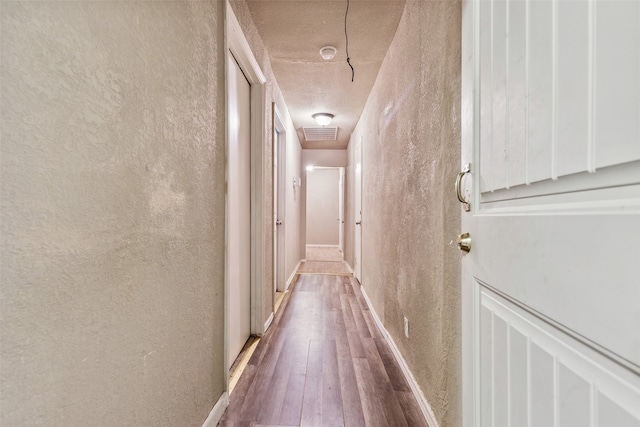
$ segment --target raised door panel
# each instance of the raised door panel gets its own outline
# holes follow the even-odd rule
[[[594,73],[594,166],[599,168],[640,159],[640,2],[635,0],[594,1],[594,33],[593,37]]]
[[[566,333],[535,313],[501,296],[481,283],[475,283],[479,307],[477,329],[480,345],[477,356],[479,369],[477,376],[480,398],[481,426],[602,427],[619,426],[640,427],[640,377],[632,375],[617,363],[579,340],[572,339]]]
[[[479,76],[479,164],[477,169],[481,193],[487,193],[542,181],[553,180],[583,172],[593,173],[599,169],[640,160],[640,2],[628,0],[594,1],[551,0],[519,1],[492,0],[479,2],[478,22]]]

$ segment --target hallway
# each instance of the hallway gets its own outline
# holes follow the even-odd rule
[[[341,275],[351,276],[352,274],[348,264],[343,260],[343,255],[337,247],[329,247],[307,246],[305,260],[301,264],[297,273],[310,274],[318,274]]]
[[[640,1],[327,0],[66,1],[0,1],[0,426],[182,427],[339,425],[461,427],[479,426],[640,427],[640,288],[638,284],[640,225]],[[339,193],[336,217],[317,223],[310,214],[327,199],[314,190],[313,175],[325,169],[341,170],[340,177],[324,187]],[[251,336],[262,337],[243,375],[230,378],[237,334],[240,345]],[[343,254],[309,256],[306,245],[338,246]],[[314,240],[309,225],[322,231],[339,229],[337,239]],[[230,113],[235,100],[243,105],[242,121]],[[229,137],[241,129],[243,143]]]
[[[426,425],[418,405],[385,340],[375,324],[356,280],[345,276],[301,274],[286,296],[272,324],[256,349],[230,398],[230,404],[219,425],[232,427],[241,426],[366,426],[422,426]]]

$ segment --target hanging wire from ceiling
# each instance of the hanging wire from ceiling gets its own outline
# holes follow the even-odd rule
[[[352,83],[354,80],[354,74],[355,76],[354,67],[351,65],[350,60],[348,48],[348,43],[347,22],[347,16],[348,16],[350,0],[347,0],[347,5],[345,15],[345,30],[346,50],[347,62],[352,72]]]

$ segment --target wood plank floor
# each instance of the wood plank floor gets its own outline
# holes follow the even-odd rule
[[[374,323],[356,280],[345,276],[317,275],[302,274],[287,294],[271,326],[258,345],[230,398],[230,404],[218,425],[236,427],[297,426],[427,426],[418,405],[389,347]]]

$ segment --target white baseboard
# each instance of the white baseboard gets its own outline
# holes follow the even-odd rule
[[[306,261],[306,260],[302,259],[304,260],[300,260],[292,272],[285,285],[285,292],[288,290],[295,277],[298,273],[298,271],[302,263]]]
[[[269,317],[265,323],[264,325],[263,334],[266,333],[267,330],[271,324],[274,319],[274,314],[272,311]]]
[[[397,346],[377,315],[362,285],[360,288],[374,321],[382,333],[385,339],[389,345],[395,358],[400,366],[406,379],[410,386],[412,391],[429,426],[434,427],[439,427],[439,424],[432,409],[417,383],[406,362],[402,356]]]
[[[213,427],[217,426],[229,403],[229,397],[227,392],[224,392],[220,397],[209,414],[202,427]]]
[[[345,259],[344,261],[348,268],[351,274],[355,277],[355,271]]]

